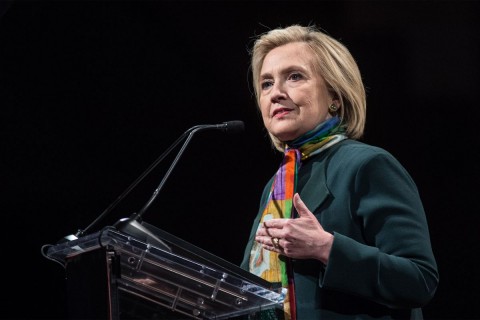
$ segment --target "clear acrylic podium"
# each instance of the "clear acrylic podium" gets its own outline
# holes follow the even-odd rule
[[[48,257],[65,265],[66,272],[68,312],[71,319],[228,319],[255,313],[262,310],[282,307],[283,297],[279,290],[270,283],[226,261],[151,225],[142,222],[142,227],[147,227],[152,236],[134,237],[113,227],[108,227],[98,232],[67,242],[52,246],[47,253]]]

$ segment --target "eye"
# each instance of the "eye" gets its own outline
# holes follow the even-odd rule
[[[261,89],[264,90],[265,90],[269,88],[273,85],[273,81],[269,80],[264,80],[266,81],[262,81],[261,84]]]
[[[289,75],[289,80],[298,81],[303,79],[304,78],[302,74],[298,73],[293,73]]]

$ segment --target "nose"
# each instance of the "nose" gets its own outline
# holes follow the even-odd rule
[[[270,97],[272,102],[274,103],[278,102],[287,98],[287,92],[286,92],[283,84],[279,81],[278,81],[273,84],[272,89],[270,93]]]

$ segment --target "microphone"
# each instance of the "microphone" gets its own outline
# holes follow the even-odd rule
[[[243,121],[235,120],[234,121],[230,121],[224,122],[221,124],[213,125],[215,129],[219,129],[229,134],[235,134],[240,133],[244,131],[244,125]]]
[[[84,229],[79,229],[75,235],[69,235],[63,238],[60,242],[66,242],[77,239],[95,226],[104,218],[148,175],[185,137],[187,137],[182,147],[159,185],[154,192],[150,199],[138,213],[134,213],[130,218],[124,218],[117,222],[115,226],[123,225],[127,222],[139,229],[139,223],[135,220],[140,220],[142,216],[155,199],[162,188],[165,182],[184,151],[189,142],[195,133],[203,130],[216,129],[221,130],[229,134],[235,134],[244,131],[244,122],[239,120],[234,120],[212,125],[211,124],[197,125],[188,129],[163,153],[113,202],[89,225]]]
[[[235,121],[231,121],[225,122],[223,123],[225,127],[224,130],[229,134],[236,134],[241,133],[245,130],[245,126],[243,121],[237,120],[233,120]]]

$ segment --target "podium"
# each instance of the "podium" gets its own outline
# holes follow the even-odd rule
[[[133,235],[110,226],[98,232],[50,247],[46,254],[49,258],[63,264],[66,270],[67,304],[70,319],[230,319],[273,308],[282,308],[283,296],[279,288],[235,265],[149,224],[143,222],[138,227],[146,232]]]

